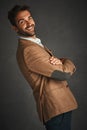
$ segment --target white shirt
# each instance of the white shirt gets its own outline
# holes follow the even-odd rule
[[[42,44],[40,39],[38,38],[26,37],[19,36],[20,40],[21,39],[29,40],[43,47],[43,44]]]

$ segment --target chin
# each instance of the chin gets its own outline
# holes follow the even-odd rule
[[[31,33],[33,34],[29,34],[29,36],[35,36],[35,33]]]
[[[28,37],[30,36],[31,37],[35,36],[35,32],[30,33],[26,32],[18,32],[18,34],[23,36]]]

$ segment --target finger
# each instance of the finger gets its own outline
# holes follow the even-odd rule
[[[53,58],[50,62],[53,64],[59,63],[59,61],[55,58]]]
[[[50,63],[55,65],[62,64],[62,62],[58,59],[57,58],[52,58],[54,59],[50,60]]]
[[[53,55],[50,59],[50,61],[54,59]]]

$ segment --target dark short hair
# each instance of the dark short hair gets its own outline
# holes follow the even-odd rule
[[[27,10],[30,12],[30,7],[26,5],[21,5],[23,6],[19,5],[15,5],[12,9],[8,11],[8,18],[10,22],[13,26],[16,26],[15,17],[17,16],[18,12],[22,11]]]

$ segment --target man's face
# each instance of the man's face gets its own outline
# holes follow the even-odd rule
[[[34,37],[35,35],[35,23],[29,11],[25,10],[24,11],[20,11],[17,15],[15,19],[16,23],[15,29],[17,33],[23,36],[30,37]]]

